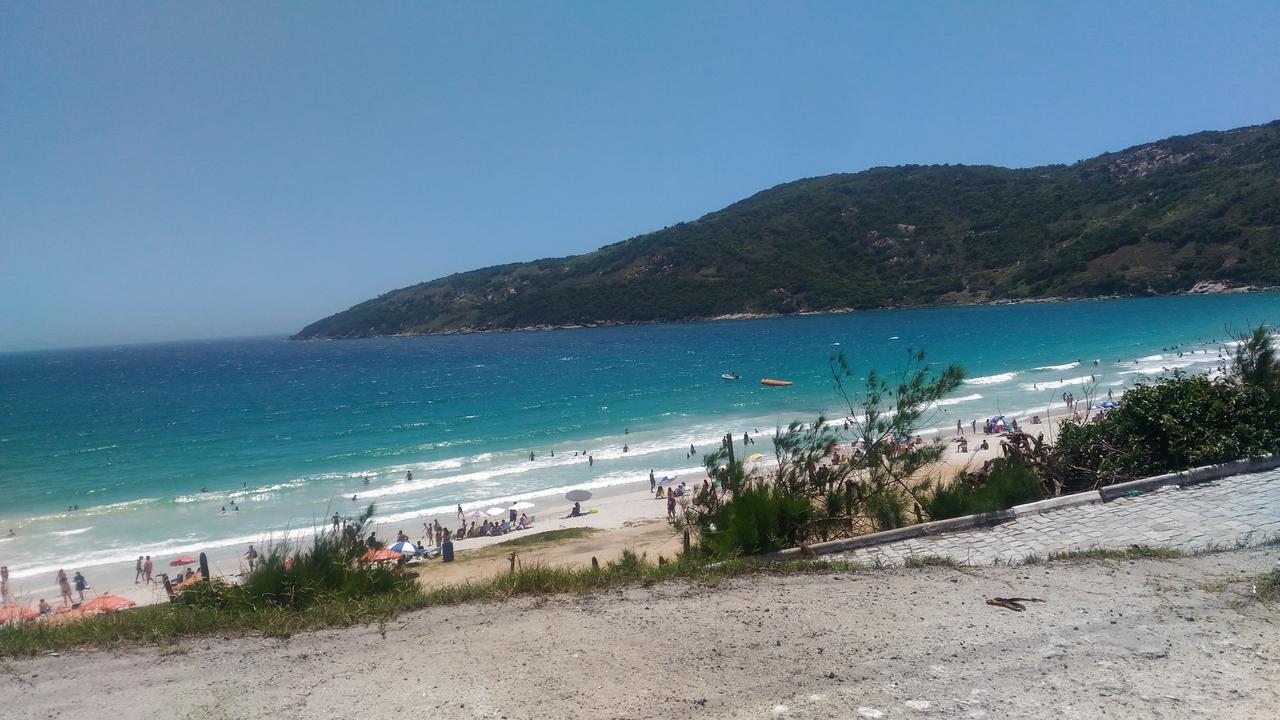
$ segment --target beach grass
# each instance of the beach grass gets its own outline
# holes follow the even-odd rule
[[[1257,601],[1268,604],[1280,602],[1280,569],[1276,569],[1264,574],[1257,578],[1254,588],[1254,597]]]
[[[951,557],[935,555],[921,555],[907,557],[903,562],[905,568],[942,567],[956,568],[961,566],[960,562]]]
[[[0,656],[31,656],[75,648],[156,645],[168,652],[201,638],[253,634],[283,638],[306,630],[385,623],[403,612],[429,607],[480,601],[498,601],[521,596],[580,595],[627,586],[646,586],[659,582],[679,579],[710,585],[735,577],[757,574],[862,572],[869,566],[841,561],[803,560],[775,563],[752,559],[738,559],[709,564],[689,559],[658,563],[626,551],[621,559],[593,568],[573,568],[531,564],[480,582],[459,584],[427,591],[414,584],[393,592],[355,598],[336,596],[318,598],[304,609],[294,610],[267,605],[223,607],[175,603],[147,606],[60,625],[33,623],[0,628]]]
[[[1095,548],[1080,550],[1060,551],[1051,557],[1055,560],[1071,560],[1075,559],[1096,560],[1120,560],[1144,558],[1167,559],[1175,559],[1185,557],[1186,553],[1175,548],[1157,546],[1137,545],[1132,545],[1125,548]]]

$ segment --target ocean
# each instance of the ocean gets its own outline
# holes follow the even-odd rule
[[[569,488],[647,487],[648,473],[700,477],[699,460],[687,450],[710,451],[724,433],[759,435],[758,453],[772,455],[767,436],[789,421],[848,415],[834,391],[828,363],[833,353],[844,352],[856,373],[901,367],[908,348],[924,349],[930,362],[963,364],[970,380],[935,411],[931,426],[944,428],[997,413],[1022,418],[1042,412],[1096,377],[1101,394],[1168,371],[1213,372],[1230,331],[1262,322],[1280,324],[1280,294],[1260,293],[904,310],[750,320],[531,332],[301,343],[278,337],[0,354],[0,560],[16,578],[105,564],[130,564],[140,554],[159,556],[225,548],[262,539],[305,536],[335,511],[348,514],[373,501],[380,521],[394,523],[448,512],[457,506],[484,508],[523,499],[548,508]],[[763,376],[792,380],[791,388],[761,387]],[[742,380],[724,381],[721,373],[739,373]]]

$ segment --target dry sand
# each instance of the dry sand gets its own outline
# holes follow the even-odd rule
[[[194,639],[171,647],[74,653],[6,662],[7,678],[0,685],[0,714],[7,718],[511,718],[1100,718],[1275,718],[1280,710],[1280,607],[1249,602],[1247,576],[1274,567],[1280,548],[1271,547],[1181,560],[1060,562],[1011,568],[897,570],[742,578],[715,588],[675,581],[584,597],[530,598],[417,611],[385,625],[308,633],[285,641],[256,638]],[[1019,614],[985,604],[989,595],[1043,597]]]

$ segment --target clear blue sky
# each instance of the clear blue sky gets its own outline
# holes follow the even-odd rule
[[[0,6],[0,350],[287,332],[387,290],[484,265],[577,253],[704,214],[766,187],[801,177],[904,163],[985,163],[1018,166],[1071,161],[1174,134],[1252,124],[1280,118],[1280,2],[1072,2],[849,2],[167,3],[7,2]]]

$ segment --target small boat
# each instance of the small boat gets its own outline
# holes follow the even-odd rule
[[[721,375],[721,379],[728,380],[739,380],[740,376],[736,373],[725,373]]]
[[[760,380],[761,385],[779,387],[791,386],[794,383],[791,381],[766,378]]]

